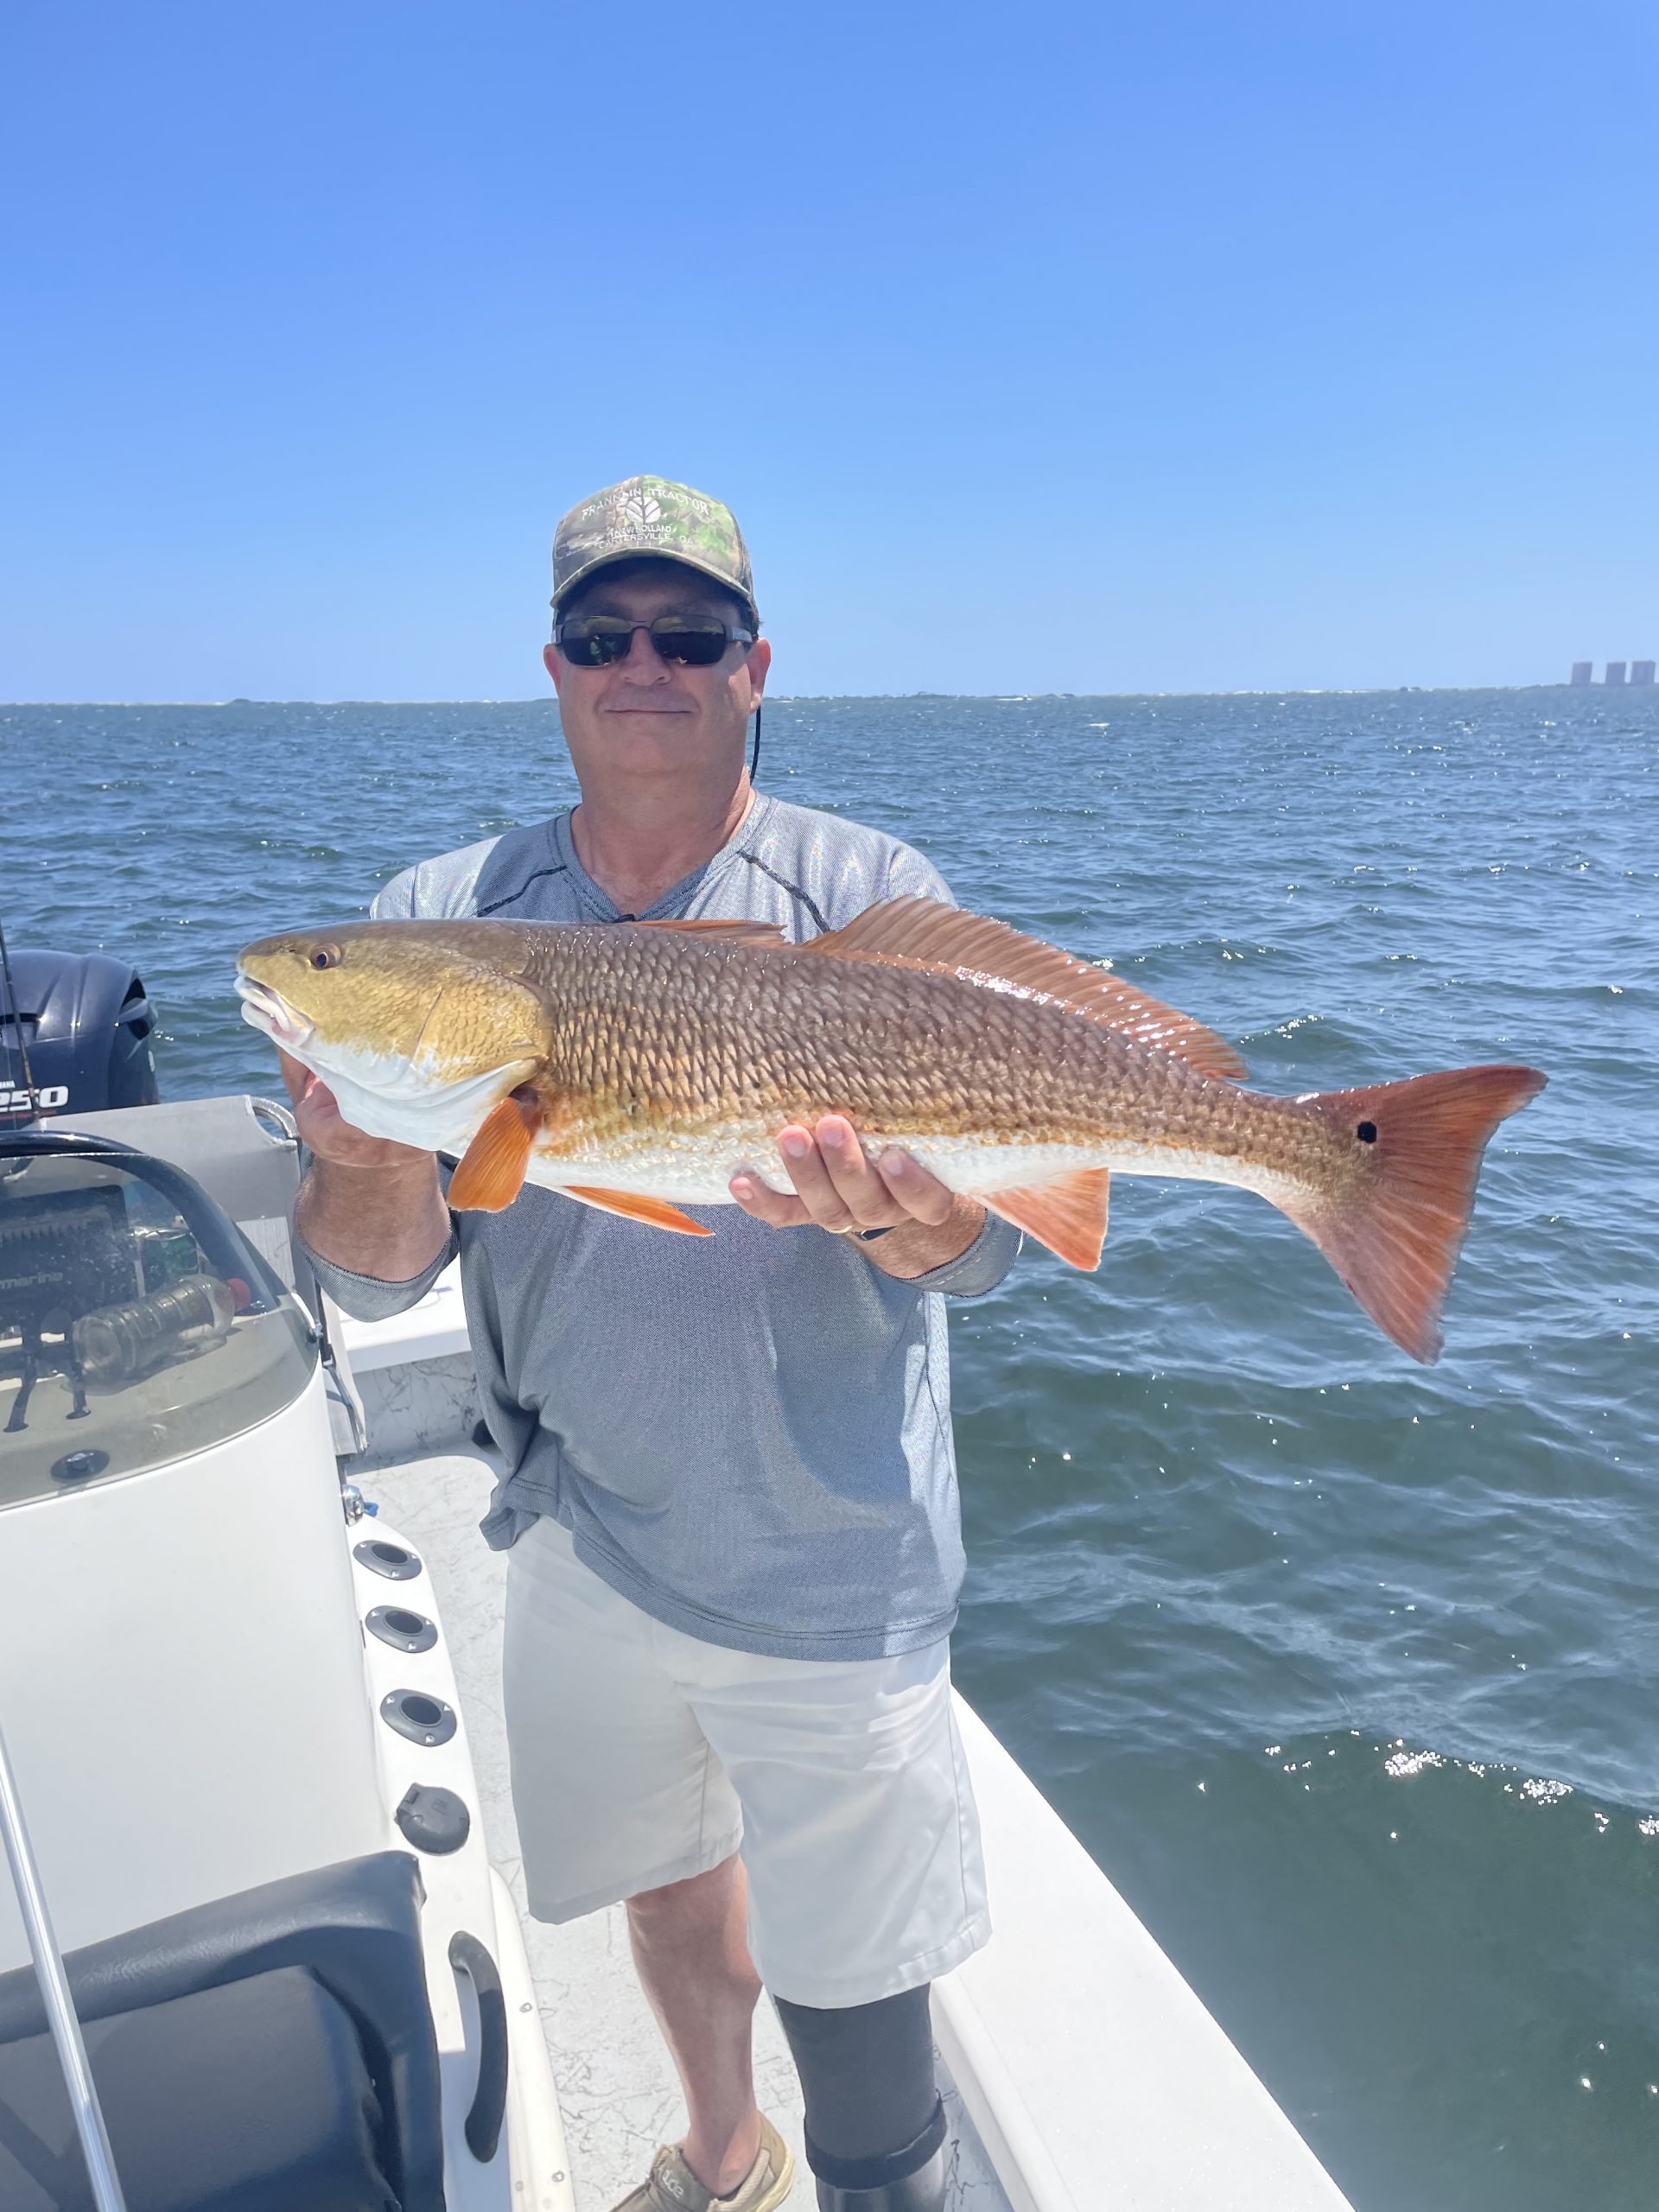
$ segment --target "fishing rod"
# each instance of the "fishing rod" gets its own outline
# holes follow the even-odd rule
[[[23,1025],[22,1012],[15,987],[3,923],[0,923],[0,976],[3,980],[10,1022],[16,1041],[16,1051],[21,1062],[27,1103],[26,1119],[37,1120],[40,1111],[35,1094]],[[12,1066],[12,1048],[9,1041],[7,1048],[8,1071]],[[3,1020],[0,1020],[0,1028],[4,1027]]]
[[[126,2212],[125,2200],[114,2166],[111,2149],[61,1955],[56,1941],[26,1827],[3,1732],[0,1728],[0,1828],[54,2041],[70,2100],[97,2212]]]

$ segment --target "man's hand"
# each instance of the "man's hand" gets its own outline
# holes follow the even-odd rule
[[[861,1248],[874,1265],[899,1279],[912,1279],[954,1259],[974,1242],[984,1223],[984,1210],[975,1202],[960,1197],[900,1149],[888,1147],[872,1161],[846,1117],[830,1114],[819,1119],[812,1128],[791,1124],[779,1133],[779,1150],[794,1195],[775,1192],[755,1174],[739,1173],[729,1184],[733,1198],[748,1214],[778,1229],[813,1225],[836,1232],[871,1228],[887,1228],[894,1233]]]
[[[300,1141],[316,1158],[348,1167],[408,1169],[431,1162],[433,1155],[398,1142],[370,1137],[344,1121],[335,1097],[320,1077],[278,1049],[283,1077],[292,1102]]]
[[[316,1075],[280,1052],[283,1076],[293,1103],[299,1139],[314,1155],[296,1208],[296,1225],[314,1254],[350,1271],[387,1281],[406,1282],[423,1272],[447,1244],[451,1229],[434,1154],[391,1141],[371,1138],[346,1122],[333,1094]]]

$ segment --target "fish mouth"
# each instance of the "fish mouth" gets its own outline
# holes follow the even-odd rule
[[[305,1047],[315,1033],[315,1023],[290,1006],[279,992],[239,971],[235,981],[235,989],[243,1001],[242,1018],[269,1038],[279,1048],[294,1054]]]

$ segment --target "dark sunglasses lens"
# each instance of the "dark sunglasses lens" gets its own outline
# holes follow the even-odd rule
[[[579,666],[603,666],[627,657],[635,627],[646,626],[656,651],[664,660],[683,664],[709,667],[721,659],[730,639],[727,626],[713,617],[702,621],[695,617],[665,616],[648,626],[636,626],[617,617],[596,616],[564,624],[558,634],[559,649],[569,662]]]
[[[627,655],[632,633],[631,626],[617,619],[600,617],[566,625],[561,630],[558,642],[564,657],[574,664],[591,666],[606,665]]]
[[[650,633],[655,648],[664,660],[696,666],[711,666],[721,658],[728,645],[728,633],[723,625],[689,625],[678,620],[652,625]]]

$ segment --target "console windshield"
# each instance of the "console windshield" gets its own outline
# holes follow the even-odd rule
[[[32,1148],[27,1137],[0,1141],[0,1509],[140,1471],[219,1443],[255,1426],[299,1395],[317,1356],[308,1320],[245,1238],[188,1177],[162,1163],[121,1150]]]

